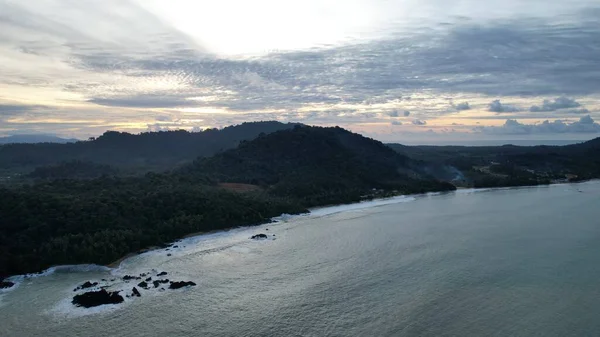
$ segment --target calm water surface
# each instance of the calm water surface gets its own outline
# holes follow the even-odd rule
[[[317,210],[308,216],[293,217],[271,225],[187,239],[170,257],[163,251],[144,254],[125,261],[119,269],[86,271],[60,270],[47,276],[23,280],[16,289],[0,294],[0,336],[392,336],[600,336],[600,182],[589,182],[584,184],[500,190],[463,190],[447,194],[423,196]],[[195,281],[199,286],[175,291],[144,291],[142,296],[118,306],[104,306],[92,309],[78,309],[70,304],[73,288],[85,281],[150,271],[152,269],[170,271],[169,278]],[[276,234],[276,240],[252,241],[248,237],[259,232]],[[112,289],[131,290],[133,284],[113,284]]]

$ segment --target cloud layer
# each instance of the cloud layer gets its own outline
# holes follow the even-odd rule
[[[199,19],[177,10],[180,2],[122,0],[90,1],[59,0],[33,1],[0,0],[0,133],[30,128],[88,134],[110,127],[137,130],[170,124],[190,129],[260,119],[274,119],[361,128],[367,124],[423,129],[440,125],[450,126],[453,113],[485,124],[487,119],[506,112],[516,119],[524,114],[542,120],[584,114],[596,117],[600,100],[600,27],[597,23],[600,7],[590,1],[573,1],[568,4],[556,4],[543,1],[493,1],[483,6],[477,1],[357,1],[340,10],[341,17],[329,16],[340,28],[320,26],[328,23],[312,7],[315,3],[294,3],[297,10],[312,14],[320,31],[293,26],[294,15],[281,12],[281,20],[269,24],[257,23],[248,30],[264,29],[273,33],[273,37],[252,36],[238,27],[249,18],[241,16],[227,28],[221,22],[214,36],[194,25]],[[223,55],[215,45],[220,39],[232,45],[236,42],[255,50],[251,45],[284,46],[249,55]],[[292,49],[292,38],[313,37],[318,44],[310,48],[308,39]],[[218,4],[199,6],[218,14],[228,9]],[[260,18],[264,9],[247,6],[245,10]],[[316,37],[331,33],[325,40]],[[275,36],[279,30],[289,35]],[[274,5],[273,11],[284,9]]]

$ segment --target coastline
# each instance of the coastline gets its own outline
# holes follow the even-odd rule
[[[560,182],[548,184],[543,184],[523,186],[487,187],[474,188],[464,187],[460,187],[453,191],[430,192],[415,194],[407,194],[376,198],[365,200],[358,202],[346,204],[338,204],[319,206],[308,209],[309,213],[303,213],[291,215],[282,214],[262,223],[243,225],[245,226],[236,226],[220,229],[208,231],[193,232],[173,241],[170,245],[178,241],[185,239],[204,236],[217,233],[224,233],[239,228],[249,228],[277,222],[278,218],[283,218],[287,216],[295,217],[305,215],[324,216],[341,212],[352,210],[374,207],[398,203],[415,200],[418,196],[430,196],[450,193],[460,191],[462,192],[469,191],[475,192],[480,191],[490,191],[511,189],[530,188],[542,186],[547,187],[574,184],[600,182],[600,179],[588,179],[590,180],[571,182]],[[36,277],[47,275],[58,268],[93,266],[101,268],[107,268],[110,270],[118,269],[123,262],[130,258],[149,252],[163,249],[166,247],[152,246],[138,251],[129,253],[122,257],[108,264],[102,265],[89,264],[73,265],[60,265],[54,266],[42,271],[27,274],[6,276],[3,280],[16,280],[20,278]],[[5,290],[11,290],[17,287],[13,287]]]

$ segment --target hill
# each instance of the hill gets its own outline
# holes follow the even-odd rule
[[[77,142],[77,139],[66,139],[51,135],[37,134],[26,134],[22,135],[15,135],[4,137],[0,137],[0,144],[12,144],[35,143],[62,143],[60,144]]]
[[[242,143],[236,148],[219,153],[210,158],[200,159],[173,172],[132,177],[103,176],[95,179],[59,179],[0,188],[0,277],[38,271],[53,265],[89,263],[107,264],[127,254],[151,246],[159,246],[191,233],[267,222],[271,217],[286,213],[305,212],[307,207],[350,202],[391,194],[449,190],[455,187],[427,177],[412,167],[412,161],[378,142],[339,128],[298,127],[279,131]],[[60,176],[60,170],[72,170],[81,174],[97,174],[107,168],[78,161],[50,170],[37,170],[35,174]]]
[[[220,151],[236,147],[240,141],[253,139],[262,133],[268,133],[293,127],[296,124],[285,124],[271,121],[265,122],[245,123],[220,129],[210,129],[200,132],[188,132],[184,130],[141,133],[137,135],[121,132],[109,131],[98,137],[85,141],[65,144],[49,143],[27,144],[9,144],[0,146],[0,173],[7,175],[17,173],[26,174],[41,166],[54,165],[75,161],[114,166],[123,174],[134,174],[152,171],[166,171],[193,160],[199,156],[210,156]]]
[[[458,146],[406,146],[398,144],[388,144],[393,150],[412,159],[425,163],[432,175],[444,180],[450,180],[459,185],[480,187],[503,186],[531,185],[570,180],[582,180],[600,178],[600,137],[583,143],[560,146],[516,146],[512,145],[472,147]]]
[[[331,128],[298,126],[291,130],[285,130],[262,136],[250,142],[242,142],[238,148],[226,151],[209,158],[201,158],[181,171],[187,174],[202,173],[219,182],[252,184],[262,186],[275,195],[296,198],[306,206],[357,201],[375,190],[400,193],[419,193],[435,190],[451,190],[453,186],[439,182],[418,169],[418,165],[405,156],[398,154],[381,142],[352,133],[339,127]]]

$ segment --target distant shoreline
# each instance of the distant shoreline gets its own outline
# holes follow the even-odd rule
[[[412,197],[437,193],[441,194],[455,192],[453,191],[441,191],[439,192],[431,192],[415,194],[401,194],[393,196],[376,198],[348,204],[335,204],[310,208],[308,214],[312,214],[315,210],[321,210],[338,207],[364,204],[365,203],[381,201],[403,197]],[[521,186],[488,187],[479,187],[475,188],[471,187],[457,187],[457,191],[471,190],[475,191],[480,190],[500,190],[524,188],[532,188],[542,186],[548,186],[585,183],[597,181],[600,182],[600,179],[591,179],[572,182],[559,182],[548,184],[544,184]],[[180,240],[196,237],[206,236],[211,234],[227,232],[237,228],[248,228],[268,224],[269,222],[259,224],[233,227],[208,231],[201,231],[188,234],[172,242],[171,244]],[[118,268],[122,262],[128,259],[145,253],[165,249],[157,246],[153,246],[134,253],[130,253],[115,261],[105,266],[113,269]],[[392,204],[403,202],[399,200],[397,202],[389,203]]]
[[[422,195],[425,196],[432,193],[439,194],[449,193],[454,191],[442,191],[438,192],[431,192],[416,194],[405,194],[371,199],[353,203],[345,204],[338,204],[315,207],[309,209],[309,213],[302,214],[311,214],[315,211],[338,207],[356,205],[373,202],[374,203],[395,198],[399,198],[397,202],[389,203],[391,204],[403,202],[400,199],[402,197],[414,197]],[[572,184],[579,184],[595,182],[600,182],[599,178],[579,181],[569,182],[560,182],[548,184],[521,186],[487,187],[480,187],[476,188],[468,187],[458,187],[455,191],[474,190],[472,191],[483,190],[500,190],[524,188],[530,188],[542,186],[554,186]],[[189,233],[174,241],[170,245],[180,240],[189,238],[206,236],[211,234],[227,232],[237,228],[248,228],[268,224],[273,222],[265,222],[252,225],[234,226],[222,229]],[[113,269],[118,269],[122,263],[128,259],[146,253],[163,249],[166,247],[152,246],[141,250],[127,254],[111,263],[97,266]],[[27,277],[33,275],[42,275],[50,269],[60,268],[62,266],[72,266],[70,265],[57,265],[41,271],[27,274],[13,275],[7,276],[2,279],[6,280],[13,279],[17,277]],[[89,264],[79,264],[82,266]],[[272,219],[278,218],[274,216]]]

